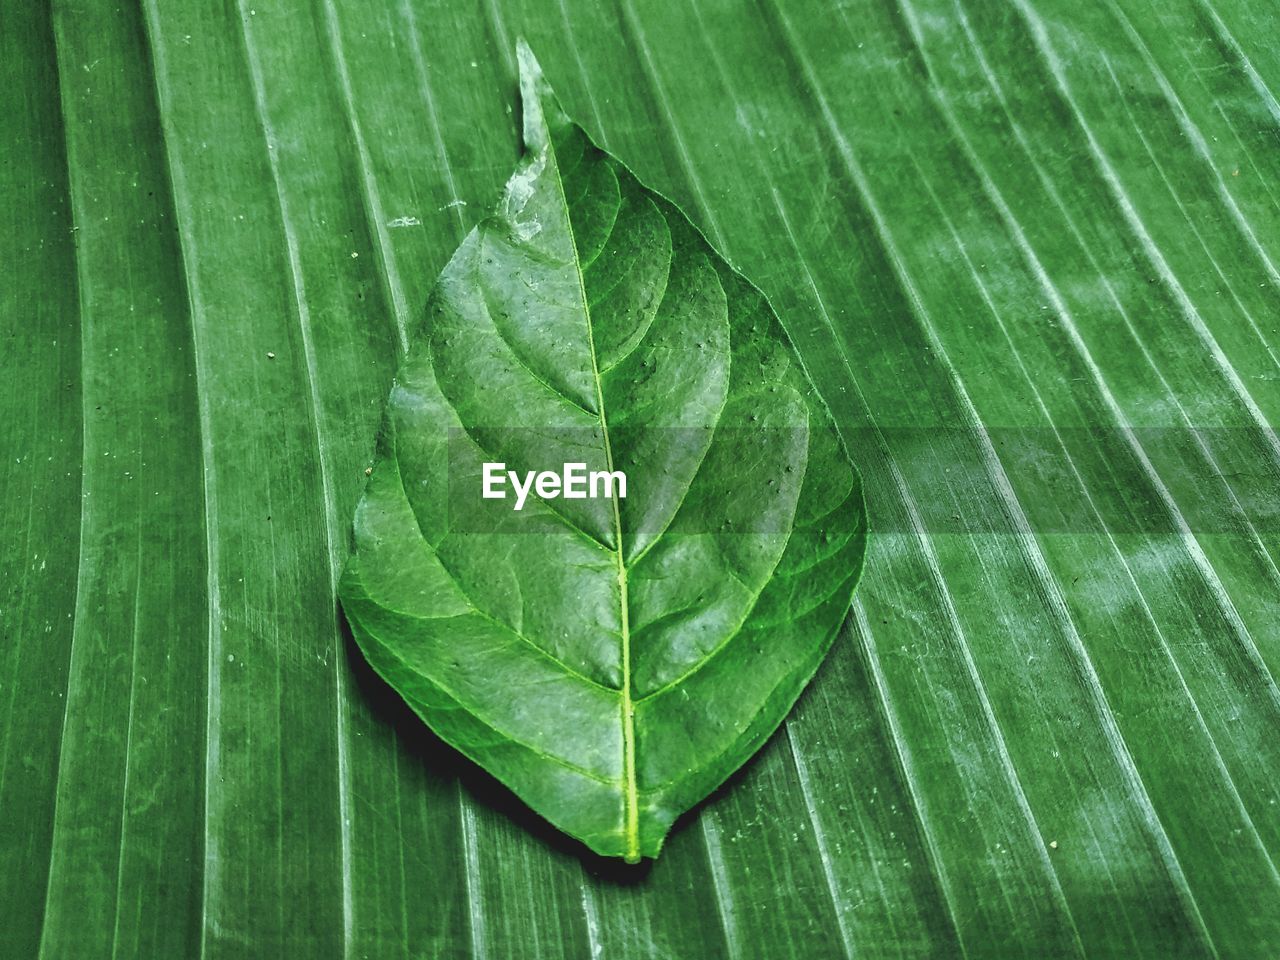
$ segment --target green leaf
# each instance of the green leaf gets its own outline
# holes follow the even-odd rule
[[[432,958],[823,960],[1271,958],[1280,942],[1279,456],[1280,10],[1267,0],[700,0],[484,0],[70,1],[0,5],[0,834],[0,957],[417,960]],[[334,596],[388,390],[435,279],[521,157],[514,37],[528,36],[569,115],[679,209],[769,298],[861,472],[873,535],[850,619],[779,732],[637,870],[589,856],[429,730],[369,668],[344,627]]]
[[[644,186],[563,115],[528,47],[519,45],[526,154],[508,181],[501,204],[466,236],[429,295],[427,325],[396,376],[371,480],[355,515],[356,548],[339,590],[349,623],[369,662],[440,736],[489,770],[544,817],[604,856],[656,857],[673,822],[749,758],[776,728],[820,663],[845,615],[866,547],[861,487],[827,413],[765,298],[726,264],[672,204]],[[579,462],[591,476],[625,476],[606,496],[465,507],[481,490],[486,462],[523,475]]]

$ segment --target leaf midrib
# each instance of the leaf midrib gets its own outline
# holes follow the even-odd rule
[[[635,751],[634,708],[631,692],[631,661],[627,567],[624,557],[621,518],[616,486],[610,484],[614,532],[614,544],[619,592],[621,642],[621,669],[620,712],[623,746],[623,765],[622,784],[624,799],[624,828],[625,860],[629,863],[638,863],[640,859],[638,808],[639,803]],[[545,147],[565,214],[565,221],[573,253],[573,264],[586,327],[592,375],[603,442],[607,470],[614,473],[614,463],[603,394],[602,383],[594,340],[590,305],[586,294],[583,270],[566,194],[551,139],[548,135]]]

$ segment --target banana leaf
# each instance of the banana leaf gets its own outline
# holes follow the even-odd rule
[[[407,958],[1266,957],[1280,949],[1280,496],[1280,150],[1280,14],[1259,0],[853,0],[711,0],[687,5],[634,0],[313,0],[71,0],[0,4],[0,212],[0,954],[6,957]],[[547,825],[496,781],[429,734],[356,652],[335,596],[386,395],[437,276],[520,157],[516,38],[526,37],[570,116],[643,182],[673,200],[733,267],[767,294],[862,474],[872,538],[851,612],[816,680],[763,752],[675,826],[660,859],[632,867],[597,858]]]

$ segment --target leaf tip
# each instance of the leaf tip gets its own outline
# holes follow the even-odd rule
[[[527,77],[541,77],[541,68],[530,46],[523,35],[517,37],[516,44],[516,50],[520,79],[523,88]]]
[[[567,121],[532,49],[522,35],[516,39],[516,48],[523,119],[523,140],[530,150],[540,150],[549,145],[551,128]]]
[[[549,139],[544,111],[544,95],[547,91],[547,85],[539,63],[527,41],[522,36],[517,39],[516,46],[523,119],[523,137],[526,147],[532,150],[540,150],[546,146]]]

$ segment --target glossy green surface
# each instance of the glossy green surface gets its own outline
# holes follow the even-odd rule
[[[656,857],[675,819],[714,789],[770,737],[820,663],[846,616],[865,550],[866,528],[860,485],[828,414],[766,301],[711,249],[683,215],[599,149],[563,114],[528,46],[519,45],[525,155],[508,181],[497,209],[466,236],[429,295],[425,330],[397,371],[372,479],[355,515],[356,550],[339,588],[342,605],[357,641],[376,670],[440,736],[486,768],[546,818],[603,856]],[[576,464],[585,476],[617,476],[608,496],[560,497],[558,483],[545,498],[481,503],[486,463],[523,476]]]
[[[0,955],[18,957],[609,957],[1260,957],[1280,941],[1277,460],[1280,57],[1274,5],[1253,0],[914,0],[850,3],[426,3],[400,0],[0,3],[0,217],[0,638]],[[350,653],[333,598],[396,360],[437,276],[519,160],[513,40],[527,36],[568,112],[645,183],[671,197],[729,260],[768,295],[862,470],[872,535],[852,619],[780,734],[636,873],[582,857],[406,714]],[[1046,512],[1073,505],[1079,517],[1046,524]],[[1053,454],[1028,456],[1019,436]]]

